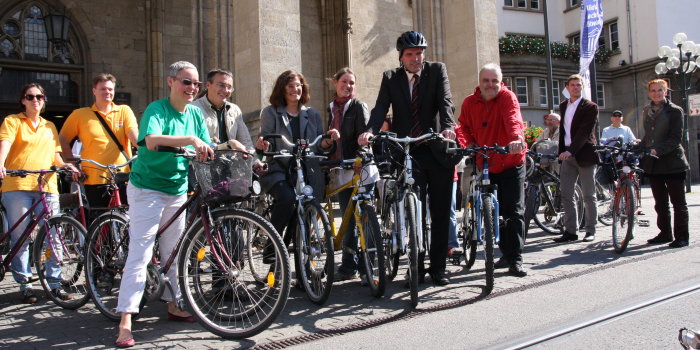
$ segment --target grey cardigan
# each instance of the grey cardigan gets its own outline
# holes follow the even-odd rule
[[[292,141],[292,133],[289,116],[284,106],[277,106],[270,105],[261,110],[261,131],[260,136],[276,134],[284,135],[287,140]],[[299,112],[301,137],[305,138],[311,142],[319,135],[323,134],[323,124],[319,112],[314,109],[302,105]],[[289,159],[284,159],[278,158],[268,164],[268,172],[260,178],[261,186],[264,192],[269,191],[273,185],[280,181],[286,180],[289,166]],[[293,150],[277,140],[271,140],[271,149],[278,150],[285,149],[291,151]],[[319,143],[312,150],[316,155],[330,151],[321,148]]]
[[[682,110],[679,106],[667,101],[659,114],[655,119],[649,116],[650,105],[645,106],[643,110],[645,135],[642,140],[642,146],[646,148],[651,148],[656,150],[658,159],[647,156],[641,161],[641,166],[645,173],[651,175],[663,175],[681,173],[688,170],[689,166],[682,147],[681,146],[681,141],[683,129]]]
[[[227,134],[230,140],[236,140],[243,144],[248,151],[252,153],[254,149],[253,143],[250,136],[249,131],[242,117],[242,112],[238,106],[230,102],[226,101],[227,111],[225,121]],[[218,139],[219,131],[219,127],[216,113],[206,95],[192,102],[192,104],[201,110],[205,119],[205,123],[209,132],[210,137]]]

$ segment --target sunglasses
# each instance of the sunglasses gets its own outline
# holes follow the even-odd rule
[[[183,78],[173,77],[175,79],[180,81],[186,86],[194,85],[196,89],[201,87],[203,83],[198,81],[193,81],[187,78]]]
[[[32,101],[36,98],[38,101],[42,101],[45,100],[45,95],[40,94],[36,95],[35,95],[28,94],[23,97],[28,101]]]

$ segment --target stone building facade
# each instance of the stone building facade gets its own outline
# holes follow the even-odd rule
[[[46,115],[58,124],[75,108],[92,104],[91,78],[99,72],[109,72],[117,77],[117,101],[131,105],[138,117],[149,102],[167,96],[166,71],[169,64],[179,60],[188,60],[198,66],[202,80],[208,70],[217,67],[233,70],[235,91],[231,100],[241,107],[253,134],[257,134],[259,113],[266,105],[276,77],[288,68],[303,72],[311,86],[311,106],[324,112],[332,96],[331,85],[327,78],[341,67],[350,66],[357,72],[357,96],[373,108],[383,71],[398,66],[398,55],[395,49],[396,39],[401,32],[414,29],[425,33],[429,42],[428,59],[447,63],[458,117],[460,103],[477,83],[478,66],[498,59],[496,7],[495,0],[318,0],[125,0],[108,2],[95,0],[2,0],[0,6],[0,116],[18,112],[17,100],[20,87],[29,81],[39,81],[49,90]],[[47,14],[65,15],[71,22],[68,42],[49,42],[43,27]]]

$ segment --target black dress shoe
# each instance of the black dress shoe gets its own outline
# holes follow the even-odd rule
[[[650,244],[657,244],[668,243],[673,241],[673,239],[669,237],[665,237],[660,235],[657,235],[657,236],[651,239],[647,240],[647,243]]]
[[[595,234],[591,233],[586,233],[585,237],[582,240],[586,242],[591,242],[595,240]]]
[[[527,271],[522,267],[522,263],[518,262],[511,264],[509,268],[509,274],[514,276],[517,277],[523,277],[527,276]]]
[[[442,286],[448,285],[450,282],[448,278],[446,277],[444,273],[431,273],[430,275],[432,280],[435,285]]]
[[[675,241],[671,242],[668,246],[672,248],[678,248],[685,247],[689,245],[689,242],[685,240],[673,240]]]
[[[561,243],[578,240],[578,235],[569,233],[568,232],[564,232],[561,237],[552,239],[554,242]]]
[[[504,257],[501,257],[498,261],[494,263],[494,268],[497,269],[504,269],[509,267],[510,265],[509,261]]]

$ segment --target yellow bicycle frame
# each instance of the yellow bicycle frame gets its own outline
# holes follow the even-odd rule
[[[361,219],[359,210],[360,200],[353,203],[353,199],[358,193],[361,181],[362,158],[356,157],[353,166],[354,173],[352,179],[348,182],[339,187],[334,189],[330,188],[331,184],[326,185],[326,203],[324,208],[328,215],[333,236],[334,236],[334,249],[339,251],[342,247],[342,241],[347,230],[350,217],[354,214],[355,224],[358,228],[359,236],[360,251],[365,251],[366,247],[363,229],[360,220]],[[350,199],[343,216],[340,229],[336,230],[335,220],[334,219],[332,197],[354,185]]]

